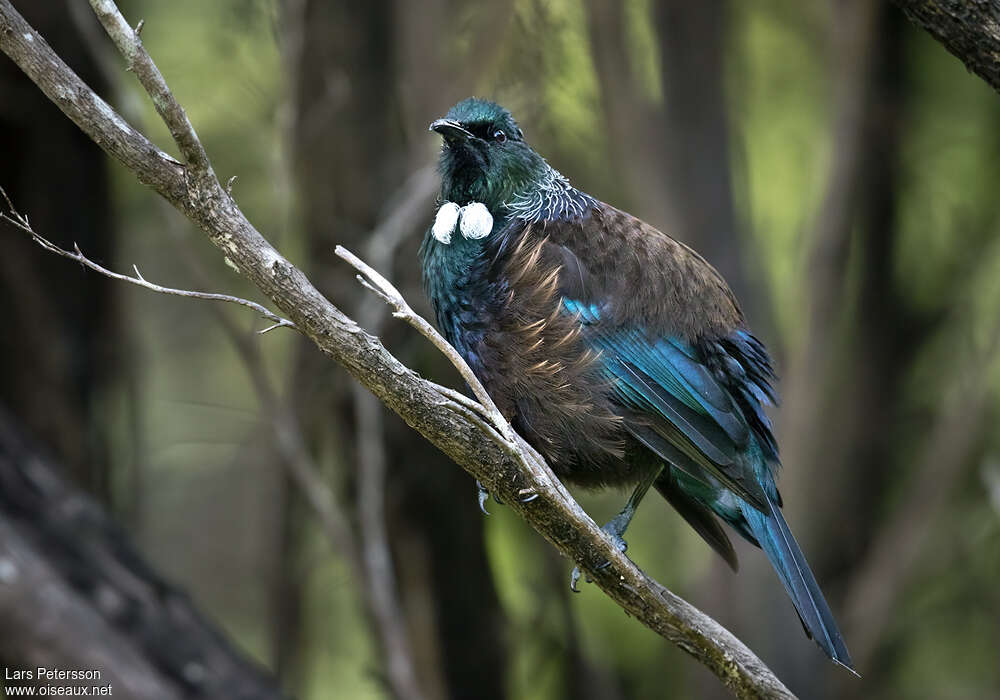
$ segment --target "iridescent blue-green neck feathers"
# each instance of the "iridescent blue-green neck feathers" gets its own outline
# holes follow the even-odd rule
[[[585,218],[598,201],[576,189],[525,142],[522,131],[507,110],[494,102],[470,97],[454,106],[445,117],[432,123],[430,128],[443,137],[439,164],[442,186],[439,204],[452,203],[461,207],[477,202],[486,206],[493,218],[492,234],[480,239],[469,238],[456,233],[445,241],[436,239],[432,229],[428,230],[421,248],[425,287],[435,306],[439,323],[452,343],[469,343],[477,336],[473,327],[489,323],[492,307],[501,291],[493,286],[482,268],[487,263],[488,249],[496,246],[507,225],[515,219],[528,223],[550,220]]]
[[[442,178],[442,200],[462,205],[472,202],[483,202],[501,225],[512,215],[532,221],[557,217],[563,214],[580,217],[595,200],[570,186],[568,180],[554,169],[524,141],[522,132],[508,110],[493,102],[475,98],[468,98],[454,106],[443,119],[436,121],[431,128],[443,135],[443,141],[439,167]]]
[[[508,111],[494,102],[470,98],[456,104],[441,121],[434,122],[443,138],[439,167],[442,178],[442,199],[463,205],[473,201],[483,202],[495,216],[503,204],[521,191],[528,188],[543,175],[548,166],[542,158],[524,141],[522,132]],[[449,128],[452,123],[458,127]]]

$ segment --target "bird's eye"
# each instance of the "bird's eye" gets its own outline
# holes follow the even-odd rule
[[[497,129],[499,130],[494,131],[492,135],[493,139],[498,142],[501,143],[505,142],[508,139],[506,134],[503,130]]]

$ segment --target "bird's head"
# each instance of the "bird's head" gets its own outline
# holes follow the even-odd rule
[[[532,185],[547,168],[545,161],[524,141],[522,132],[508,110],[493,102],[469,97],[455,105],[446,116],[431,123],[430,129],[441,135],[443,142],[439,167],[442,175],[442,195],[444,199],[462,205],[472,202],[482,202],[496,216],[500,206]]]

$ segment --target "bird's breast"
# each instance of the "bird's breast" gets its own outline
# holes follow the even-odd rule
[[[502,412],[528,441],[545,456],[559,476],[577,480],[611,482],[621,470],[630,469],[625,461],[622,425],[611,400],[612,391],[597,352],[590,348],[578,317],[566,308],[560,292],[561,265],[540,253],[545,240],[527,237],[514,247],[497,274],[491,313],[479,316],[489,320],[478,327],[478,340],[466,350],[475,363],[470,363]]]

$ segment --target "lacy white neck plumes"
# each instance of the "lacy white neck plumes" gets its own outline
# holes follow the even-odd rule
[[[492,231],[494,220],[487,207],[479,202],[473,202],[462,207],[453,202],[444,202],[438,210],[432,229],[432,234],[439,242],[449,245],[457,224],[463,236],[469,239],[480,239],[488,235]]]

